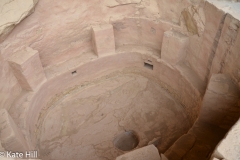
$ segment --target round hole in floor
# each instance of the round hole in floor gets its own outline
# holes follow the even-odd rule
[[[130,130],[128,131],[126,131],[116,136],[116,137],[113,142],[115,147],[123,151],[129,151],[135,148],[136,148],[139,143],[139,139],[137,135],[134,131]]]

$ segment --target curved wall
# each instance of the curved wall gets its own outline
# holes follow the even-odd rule
[[[230,76],[240,88],[238,54],[239,30],[239,21],[230,15],[220,10],[210,3],[206,2],[201,6],[204,10],[206,18],[206,25],[203,35],[198,36],[189,34],[186,27],[181,24],[176,24],[180,18],[182,9],[187,7],[192,4],[198,4],[201,2],[195,1],[180,3],[181,7],[177,8],[173,7],[174,12],[169,15],[167,9],[173,6],[164,6],[165,10],[159,10],[161,2],[166,4],[165,0],[159,1],[152,1],[144,0],[140,3],[122,4],[110,7],[103,1],[98,5],[95,0],[86,1],[82,3],[72,0],[70,4],[69,1],[50,2],[46,0],[40,0],[34,13],[18,25],[0,46],[1,52],[0,59],[2,63],[1,67],[1,108],[9,108],[10,114],[18,125],[22,130],[31,148],[36,146],[36,137],[38,130],[36,124],[44,118],[44,111],[61,98],[65,96],[80,84],[86,84],[91,80],[106,76],[112,72],[116,71],[125,72],[136,72],[156,81],[176,99],[182,104],[192,126],[198,116],[203,95],[206,88],[207,81],[212,74],[217,73],[224,73]],[[29,92],[22,90],[20,86],[9,67],[6,61],[17,51],[22,50],[25,46],[29,46],[39,51],[41,61],[45,70],[48,81],[34,92]],[[186,56],[181,63],[174,66],[163,60],[161,54],[164,32],[170,30],[176,30],[189,36],[190,40]],[[98,24],[105,24],[110,23],[114,26],[114,31],[116,47],[116,53],[105,57],[98,58],[92,53],[91,35],[90,31],[91,25]],[[144,62],[151,60],[154,68],[153,70],[147,70],[144,66]],[[78,75],[72,76],[72,72],[76,70]],[[154,6],[158,3],[158,7]]]
[[[31,93],[28,97],[28,101],[25,107],[29,107],[25,113],[26,117],[21,120],[25,122],[24,123],[25,133],[28,133],[26,137],[33,137],[27,141],[30,142],[32,141],[34,146],[36,145],[35,137],[38,130],[36,124],[40,122],[44,119],[45,113],[43,113],[57,101],[79,86],[79,84],[86,84],[90,81],[107,75],[114,71],[127,72],[134,72],[145,75],[147,77],[156,81],[165,89],[176,99],[182,104],[186,113],[188,119],[191,124],[193,124],[197,117],[199,110],[201,99],[199,91],[195,88],[185,78],[177,69],[172,68],[164,62],[157,58],[152,55],[130,52],[126,52],[124,53],[120,53],[100,58],[75,68],[78,75],[72,76],[72,71],[65,73],[50,80],[43,84],[39,90],[34,93]],[[151,70],[144,68],[144,62],[148,60],[152,61],[154,68],[155,69]]]

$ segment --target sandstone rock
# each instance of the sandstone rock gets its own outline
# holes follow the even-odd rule
[[[204,7],[204,12],[206,20],[206,24],[205,26],[203,35],[199,37],[197,36],[191,36],[189,42],[189,46],[187,52],[187,59],[190,65],[193,69],[199,75],[201,80],[206,81],[209,75],[209,74],[215,54],[215,52],[218,46],[218,41],[221,34],[221,28],[224,22],[225,14],[224,12],[220,10],[215,6],[211,4],[206,1]]]
[[[19,128],[18,128],[14,122],[11,117],[5,109],[1,109],[0,112],[0,139],[4,148],[9,151],[24,152],[29,149],[28,148],[25,139],[22,133]]]
[[[191,6],[182,11],[182,15],[185,21],[185,26],[186,24],[187,29],[190,33],[199,35],[199,36],[203,34],[205,25],[205,17],[203,9],[198,7],[192,6]]]
[[[196,140],[196,137],[194,135],[190,134],[185,134],[176,141],[164,154],[168,159],[173,160],[181,160],[184,156],[184,155],[190,151]]]
[[[186,49],[189,41],[188,37],[178,32],[174,31],[166,31],[168,32],[164,32],[163,42],[162,47],[161,54],[161,58],[170,64],[175,65],[184,59],[186,55]]]
[[[168,160],[166,156],[163,154],[161,154],[161,160]]]
[[[16,53],[10,58],[9,63],[12,69],[15,76],[18,80],[23,89],[32,91],[34,90],[44,82],[46,81],[45,73],[44,73],[40,58],[39,59],[39,55],[38,51],[32,49],[28,47],[26,49]]]
[[[158,0],[159,9],[160,14],[163,19],[171,21],[171,22],[179,24],[179,21],[181,17],[181,12],[188,6],[195,5],[199,5],[202,0],[180,0],[182,1],[176,0],[171,0],[171,6],[169,3],[170,1],[168,0]]]
[[[13,88],[13,82],[14,78],[8,78],[11,71],[0,65],[1,84],[0,88],[1,106],[9,106],[14,114],[10,113],[14,120],[22,126],[26,127],[28,142],[34,142],[39,140],[34,136],[46,138],[41,145],[45,145],[43,151],[47,158],[60,156],[54,159],[68,159],[68,155],[81,156],[85,158],[69,158],[73,159],[95,159],[99,156],[104,159],[116,159],[108,157],[119,155],[112,145],[112,139],[111,130],[115,129],[118,131],[128,125],[131,130],[131,121],[139,125],[140,131],[141,144],[146,144],[148,140],[159,136],[157,129],[166,132],[161,140],[161,148],[168,149],[173,142],[188,130],[188,121],[182,120],[181,107],[185,111],[184,116],[193,123],[199,114],[202,98],[197,91],[198,89],[194,83],[198,80],[197,72],[204,79],[211,67],[212,60],[215,56],[216,47],[220,46],[218,40],[222,27],[225,14],[207,3],[205,11],[207,20],[206,28],[202,22],[201,10],[191,4],[196,3],[200,0],[106,0],[107,8],[103,1],[95,0],[86,1],[72,0],[53,1],[41,0],[35,13],[18,26],[0,47],[2,58],[1,62],[8,64],[6,59],[24,46],[30,46],[38,50],[45,69],[51,70],[49,81],[36,92],[27,92],[23,91],[25,95],[15,96]],[[84,118],[81,114],[91,109],[95,103],[99,102],[100,98],[83,98],[84,102],[89,101],[83,108],[76,101],[68,102],[62,111],[56,112],[48,110],[52,105],[51,97],[58,93],[62,94],[69,87],[77,86],[81,83],[96,83],[92,79],[100,77],[111,72],[118,69],[118,72],[131,72],[136,71],[157,80],[169,93],[182,103],[178,111],[174,110],[172,101],[166,101],[167,107],[165,115],[165,109],[153,109],[155,103],[147,103],[144,98],[150,99],[150,102],[163,98],[158,93],[151,90],[143,94],[143,98],[138,98],[130,104],[140,103],[139,107],[144,106],[142,110],[127,112],[127,108],[103,119],[109,110],[105,108],[101,110],[95,109],[92,115],[93,120]],[[211,110],[208,116],[212,117],[213,113],[217,114],[223,109],[219,119],[224,121],[220,126],[229,127],[239,114],[236,106],[240,106],[239,102],[235,101],[235,94],[231,92],[235,86],[224,82],[220,81],[211,81],[207,91],[209,105],[204,106]],[[12,64],[15,74],[22,86],[26,85],[28,90],[34,90],[38,85],[38,81],[34,79],[41,67],[34,68],[32,57],[36,58],[34,54],[19,62],[24,56],[16,57]],[[183,45],[179,39],[173,35],[164,42],[162,53],[164,61],[160,59],[160,52],[165,32],[171,30],[178,26],[180,14],[185,6],[190,6],[182,12],[190,33],[201,35],[205,27],[205,32],[203,38],[194,35],[191,40],[191,50],[185,54]],[[133,95],[134,90],[140,88],[136,79],[127,86],[130,90],[123,90],[113,97],[103,102],[112,102],[109,106],[120,107],[125,106],[119,103],[121,98],[126,102],[132,102],[129,97]],[[240,87],[239,52],[239,48],[235,47],[237,51],[229,55],[230,60],[225,62],[230,65],[223,72],[227,70],[231,73],[231,79],[235,78]],[[108,23],[112,17],[118,20],[115,24],[111,22],[114,27],[114,37],[111,29],[95,30],[97,36],[93,36],[95,51],[99,58],[92,54],[91,35],[90,24],[99,24]],[[74,134],[76,128],[82,125],[85,128],[78,130],[83,132],[90,123],[102,119],[106,130],[98,124],[91,128],[89,134]],[[185,64],[192,72],[183,72],[182,68],[175,66],[179,61],[185,61],[188,56],[191,65]],[[105,87],[101,87],[97,90],[92,90],[89,95],[104,91],[115,84],[106,83]],[[201,149],[208,151],[205,145],[198,145],[191,153],[199,156]],[[116,42],[117,49],[124,48],[122,52],[107,57],[105,54],[115,53],[114,39]],[[113,123],[113,118],[122,119],[127,114],[126,120],[121,122],[121,126]],[[154,66],[153,71],[143,68],[145,61]],[[103,140],[108,136],[110,141],[93,145],[89,143]],[[6,97],[15,104],[3,103],[2,97]],[[188,150],[180,145],[180,150],[174,153],[181,154]],[[146,138],[142,137],[143,133],[148,134],[153,133],[157,135]],[[233,102],[229,108],[229,112],[224,111],[229,104],[226,99]],[[21,70],[24,62],[29,70],[25,72]],[[142,123],[147,119],[149,125],[155,127],[152,129]],[[164,117],[165,121],[150,122],[159,118]],[[230,28],[237,30],[238,26],[231,23]],[[155,89],[157,85],[152,86],[149,80],[148,86]],[[166,42],[172,38],[170,45],[166,46]],[[27,99],[29,104],[19,103]],[[144,109],[152,111],[144,115]],[[231,39],[227,38],[226,42],[231,45]],[[86,94],[76,94],[76,96],[86,96]],[[145,84],[145,80],[140,80],[141,84]],[[66,94],[67,99],[73,95]],[[80,146],[81,138],[84,146]],[[187,149],[192,145],[188,142]],[[235,32],[225,32],[231,35]],[[237,47],[240,41],[235,41]],[[55,68],[59,67],[57,75]],[[68,138],[68,133],[74,136]],[[69,151],[67,156],[63,151]],[[179,33],[183,32],[179,26]],[[49,113],[56,113],[56,117]],[[96,148],[97,152],[90,152]],[[27,64],[29,60],[33,65]],[[204,81],[204,94],[206,84]],[[109,40],[107,35],[112,35]],[[28,98],[31,93],[33,98]],[[101,82],[107,82],[104,78]],[[79,90],[85,87],[79,86]],[[188,141],[193,139],[186,137]],[[199,158],[205,159],[205,155]],[[188,74],[193,72],[197,74]],[[139,49],[138,47],[147,49]],[[42,71],[40,75],[44,75]],[[75,76],[71,76],[76,72]],[[39,121],[39,125],[35,126]]]
[[[106,55],[111,53],[115,53],[115,43],[113,30],[113,26],[110,24],[103,24],[105,25],[93,26],[92,29],[92,40],[95,53],[99,56]]]
[[[1,0],[0,3],[0,11],[1,9],[0,18],[0,42],[9,34],[14,27],[16,25],[21,22],[24,18],[31,14],[34,8],[34,7],[38,1],[39,0]]]
[[[222,10],[226,13],[228,13],[234,17],[234,18],[239,19],[240,19],[240,3],[236,3],[236,2],[240,2],[239,0],[206,0],[210,3],[213,4],[217,7]]]
[[[161,160],[157,149],[154,145],[151,145],[141,148],[135,150],[127,153],[116,158],[116,160]]]
[[[211,78],[208,85],[206,92],[203,99],[201,114],[199,119],[204,121],[215,125],[225,129],[228,129],[238,120],[240,112],[240,108],[238,106],[238,101],[240,97],[240,93],[236,86],[231,80],[229,76],[222,74],[213,74]]]
[[[236,160],[240,159],[240,118],[237,123],[233,126],[227,134],[225,138],[219,143],[215,150],[213,154],[213,156],[216,155],[216,156],[221,158],[222,159]]]
[[[214,59],[211,68],[211,74],[216,73],[225,73],[231,76],[231,78],[236,82],[234,83],[239,83],[240,81],[240,65],[239,61],[240,53],[239,55],[240,31],[239,33],[240,22],[235,18],[231,15],[227,14],[222,28],[221,35],[219,39],[218,47],[217,47]]]

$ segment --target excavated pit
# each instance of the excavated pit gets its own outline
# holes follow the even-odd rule
[[[181,0],[183,1],[172,0],[170,5],[169,0],[63,0],[59,1],[39,0],[1,0],[0,5],[0,144],[0,156],[8,151],[19,152],[33,151],[38,152],[37,157],[24,157],[29,159],[54,160],[111,160],[136,157],[140,160],[164,159],[165,155],[170,160],[203,160],[240,159],[239,141],[240,93],[240,53],[240,3],[236,0]]]
[[[42,114],[43,118],[38,121],[39,126],[38,128],[37,145],[39,148],[42,159],[54,159],[63,160],[68,158],[77,159],[100,160],[109,159],[113,159],[127,151],[143,147],[156,138],[160,141],[158,147],[162,150],[166,150],[170,145],[190,128],[190,123],[180,103],[173,98],[156,82],[141,75],[135,74],[119,74],[119,73],[106,79],[92,83],[73,90],[65,96],[57,100],[46,113]],[[71,150],[71,155],[63,153]],[[57,144],[61,141],[61,145]]]

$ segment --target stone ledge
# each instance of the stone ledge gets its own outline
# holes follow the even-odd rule
[[[150,146],[143,147],[127,153],[116,158],[116,160],[161,160],[160,156],[157,149],[154,145],[148,145]]]

